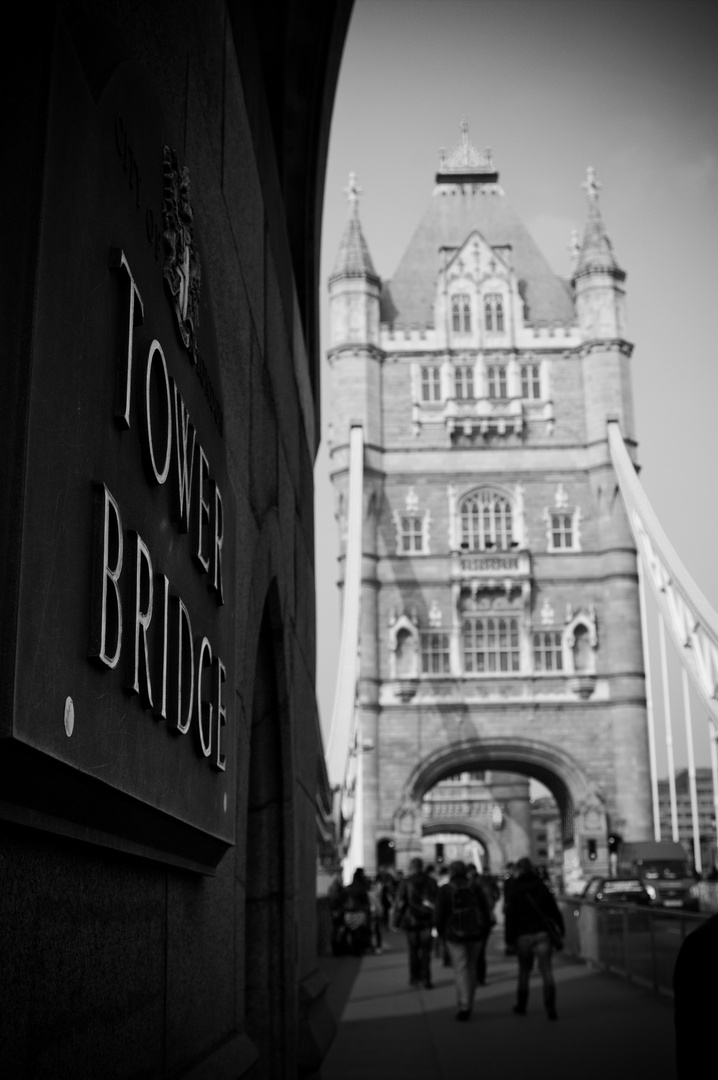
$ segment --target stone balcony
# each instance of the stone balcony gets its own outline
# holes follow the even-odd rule
[[[497,399],[489,398],[467,399],[469,400],[450,399],[446,401],[444,411],[444,422],[450,435],[457,433],[468,435],[479,434],[483,436],[494,434],[502,435],[509,434],[522,435],[525,420],[523,400],[518,398]]]
[[[453,581],[475,580],[487,585],[502,584],[507,581],[518,582],[529,581],[531,574],[531,563],[529,551],[518,547],[507,550],[488,550],[469,552],[452,552],[451,577]]]

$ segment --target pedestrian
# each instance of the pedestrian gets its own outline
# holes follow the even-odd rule
[[[483,987],[486,983],[487,972],[486,959],[488,940],[491,932],[496,923],[496,918],[494,914],[494,908],[500,895],[500,891],[495,878],[487,872],[483,872],[476,878],[476,883],[483,893],[487,903],[489,915],[477,960],[477,984]]]
[[[529,977],[536,959],[543,982],[544,1005],[549,1020],[556,1020],[556,990],[551,961],[553,948],[561,948],[565,930],[562,916],[551,893],[536,873],[530,859],[525,857],[518,860],[516,867],[517,874],[509,890],[505,890],[505,939],[507,951],[517,953],[519,963],[517,998],[513,1011],[518,1015],[526,1014],[529,991]]]
[[[355,955],[362,955],[370,943],[371,938],[370,915],[370,903],[367,879],[362,868],[356,868],[351,884],[344,889],[344,921],[347,939],[347,949]]]
[[[333,955],[340,955],[345,952],[346,938],[344,919],[344,902],[345,890],[343,885],[341,872],[335,872],[332,878],[327,892],[331,921],[331,947]]]
[[[436,924],[439,935],[445,940],[454,971],[458,1009],[456,1019],[462,1021],[468,1020],[472,1011],[476,986],[477,959],[490,917],[483,891],[476,885],[470,884],[465,863],[458,860],[451,863],[449,870],[449,882],[439,890],[436,911]]]
[[[706,1070],[706,1059],[710,1060],[710,1035],[718,1007],[718,915],[713,915],[685,937],[677,956],[673,977],[677,1080],[686,1080],[703,1075]]]
[[[438,932],[435,926],[435,934],[434,955],[437,959],[441,958],[443,967],[451,967],[451,961],[445,940]],[[437,883],[439,889],[449,882],[449,863],[441,863],[439,869]]]
[[[371,927],[371,936],[375,954],[381,954],[383,951],[382,932],[382,926],[384,914],[382,902],[383,884],[380,875],[377,875],[369,890],[369,896]]]
[[[431,968],[431,949],[435,902],[437,894],[437,883],[424,871],[422,858],[415,857],[410,862],[408,875],[401,880],[397,894],[394,917],[395,928],[403,930],[406,935],[409,953],[409,979],[411,987],[422,985],[427,989],[432,989]]]

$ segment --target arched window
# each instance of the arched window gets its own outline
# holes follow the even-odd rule
[[[490,332],[504,332],[504,314],[503,299],[500,294],[486,294],[484,301],[484,315],[485,329]]]
[[[466,294],[458,294],[452,297],[452,331],[456,333],[470,333],[471,329],[471,310],[470,297]]]
[[[489,489],[483,489],[469,495],[461,502],[460,511],[461,546],[463,550],[475,551],[496,549],[503,550],[510,548],[513,540],[511,503],[507,497]]]

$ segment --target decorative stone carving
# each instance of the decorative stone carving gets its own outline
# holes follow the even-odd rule
[[[171,297],[182,341],[190,353],[195,365],[198,361],[197,333],[199,325],[199,300],[201,280],[200,262],[193,236],[193,213],[191,208],[189,171],[187,167],[180,167],[177,153],[169,147],[164,146],[164,182],[163,213],[165,252],[164,278]]]

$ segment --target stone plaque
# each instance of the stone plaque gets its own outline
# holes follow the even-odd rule
[[[212,870],[234,838],[235,735],[234,575],[235,504],[227,470],[221,383],[208,280],[193,202],[192,180],[177,150],[177,133],[167,130],[155,89],[139,64],[88,53],[60,29],[51,85],[33,341],[26,357],[31,370],[22,530],[20,606],[12,729],[2,744],[3,813],[7,816],[202,870]]]

